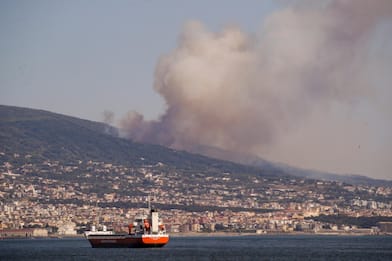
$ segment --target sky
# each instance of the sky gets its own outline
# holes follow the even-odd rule
[[[346,174],[353,173],[378,178],[392,179],[392,126],[391,119],[392,47],[391,2],[383,0],[367,1],[327,1],[174,1],[139,1],[135,0],[123,1],[64,1],[56,0],[16,1],[0,0],[0,104],[42,109],[96,121],[104,121],[104,112],[112,112],[114,116],[110,123],[124,129],[123,135],[137,141],[158,143],[163,145],[205,154],[211,146],[227,151],[256,155],[275,162],[281,162],[300,167]]]
[[[102,121],[102,111],[107,110],[113,111],[118,118],[130,110],[141,111],[148,118],[157,118],[165,108],[164,100],[152,89],[155,66],[159,57],[169,51],[175,46],[180,30],[187,21],[195,19],[202,21],[213,29],[218,29],[228,24],[238,24],[247,30],[256,30],[264,15],[277,7],[268,1],[250,1],[245,4],[238,1],[218,1],[214,3],[207,1],[142,1],[135,0],[125,1],[121,0],[111,1],[57,1],[42,0],[34,1],[13,1],[1,0],[0,5],[0,67],[1,103],[11,105],[43,109],[98,121]]]

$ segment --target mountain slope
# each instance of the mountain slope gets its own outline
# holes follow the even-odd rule
[[[261,172],[259,168],[247,166],[226,161],[213,159],[203,156],[175,150],[158,145],[137,143],[118,137],[115,129],[105,124],[76,118],[45,111],[0,105],[0,152],[4,152],[6,161],[15,161],[14,153],[25,155],[29,154],[35,160],[49,159],[63,162],[86,161],[90,160],[120,164],[128,166],[139,166],[145,164],[154,164],[161,162],[172,166],[176,168],[198,170],[215,169],[231,172],[261,174],[271,176],[283,175],[283,172],[271,170]]]
[[[239,163],[215,159],[216,158],[227,158],[227,152],[212,148],[208,150],[214,158],[207,157],[182,151],[178,151],[157,145],[136,143],[119,137],[116,129],[106,124],[76,118],[46,111],[9,106],[0,105],[0,152],[4,153],[3,160],[11,162],[15,161],[14,153],[19,153],[23,155],[30,154],[33,160],[39,161],[47,159],[65,162],[84,161],[91,160],[133,166],[140,166],[144,164],[154,164],[161,162],[176,168],[198,171],[209,171],[213,169],[225,172],[248,173],[273,177],[290,175],[308,178],[344,182],[352,184],[379,185],[385,185],[392,186],[392,181],[379,180],[357,175],[340,175],[310,170],[306,170],[268,161],[247,155],[232,155],[232,159]]]

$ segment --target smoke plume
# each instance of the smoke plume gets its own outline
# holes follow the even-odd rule
[[[109,110],[104,110],[102,114],[103,118],[103,123],[106,123],[108,125],[112,125],[114,121],[114,112],[113,112]]]
[[[371,72],[377,64],[371,52],[377,28],[392,17],[392,0],[358,0],[324,1],[317,4],[308,5],[302,2],[278,11],[266,18],[259,32],[252,34],[246,33],[235,27],[228,27],[218,32],[211,32],[199,22],[193,20],[185,25],[179,37],[176,49],[161,57],[156,65],[154,88],[164,99],[167,105],[167,111],[156,121],[146,121],[138,112],[131,112],[121,121],[121,126],[126,136],[137,141],[150,142],[201,153],[205,153],[207,148],[217,148],[228,151],[274,157],[278,148],[286,136],[301,130],[314,118],[318,122],[323,122],[323,117],[328,118],[333,106],[348,108],[374,95],[375,80]],[[305,151],[307,147],[305,138],[301,145]]]
[[[103,128],[104,133],[117,137],[119,136],[119,132],[118,132],[117,128],[112,127],[112,125],[114,122],[115,117],[114,112],[113,112],[109,110],[104,110],[102,113],[103,121],[104,125],[103,126],[104,130]]]

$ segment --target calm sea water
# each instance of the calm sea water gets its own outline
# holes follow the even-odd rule
[[[0,240],[0,260],[141,260],[251,260],[371,260],[392,260],[392,236],[288,236],[265,235],[259,236],[215,237],[172,237],[168,245],[158,249],[92,249],[86,239],[20,239]]]

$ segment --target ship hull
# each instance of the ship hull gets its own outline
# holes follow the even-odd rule
[[[86,236],[93,248],[147,248],[162,247],[168,243],[169,239],[169,235],[118,235],[115,234],[111,235],[92,235]]]

